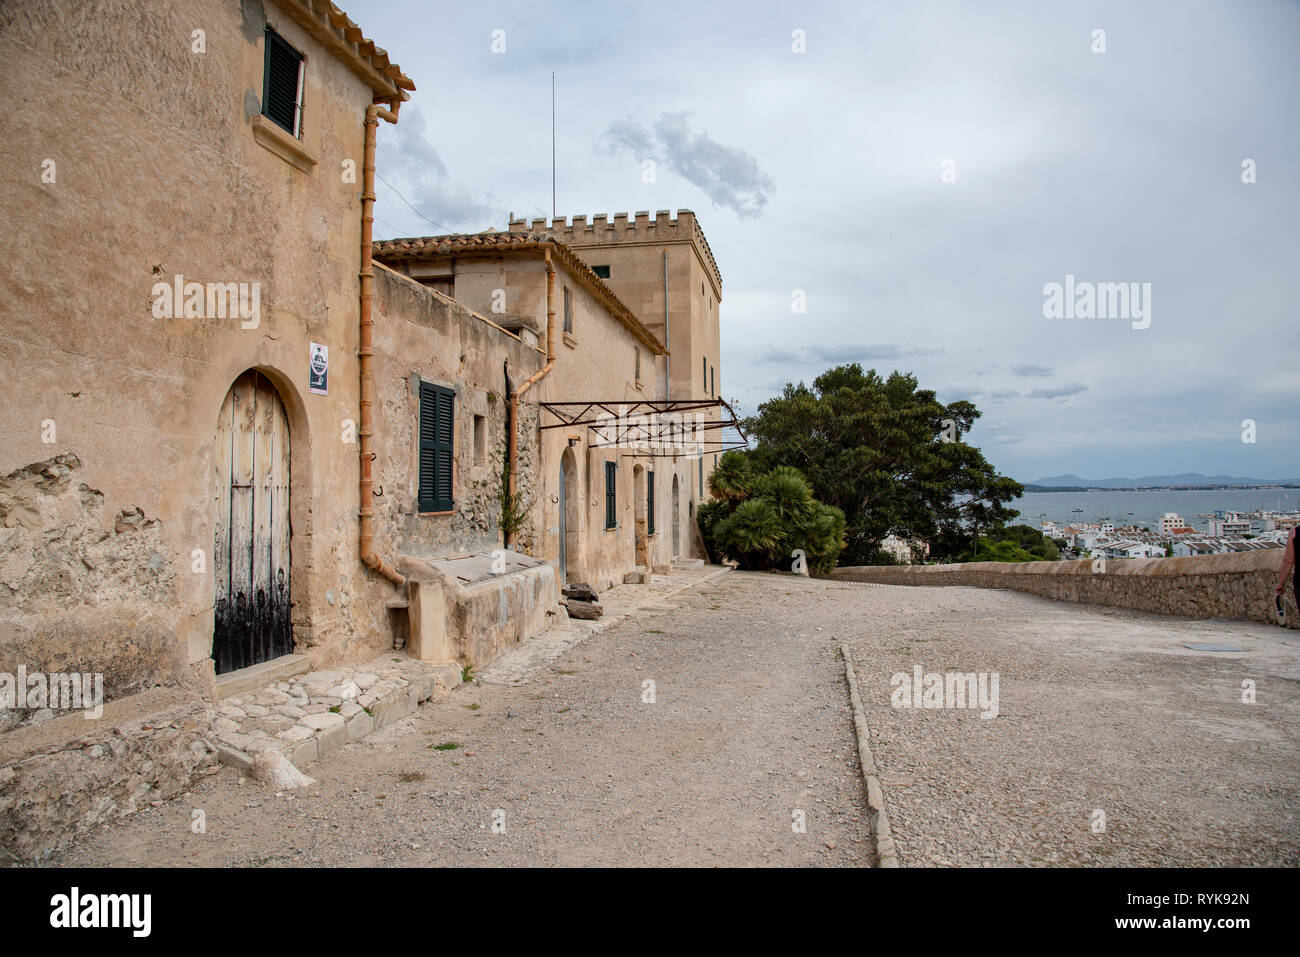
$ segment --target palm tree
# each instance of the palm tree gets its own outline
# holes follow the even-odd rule
[[[747,459],[737,451],[728,451],[721,456],[709,478],[710,490],[714,497],[730,503],[738,503],[747,498],[752,490],[753,478]]]

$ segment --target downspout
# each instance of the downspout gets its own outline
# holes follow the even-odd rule
[[[556,362],[555,341],[555,310],[554,306],[555,268],[552,262],[551,252],[548,247],[544,252],[547,281],[546,303],[547,309],[546,364],[509,394],[509,415],[510,427],[508,433],[509,486],[508,491],[512,501],[516,493],[518,445],[517,432],[519,397],[550,372]],[[512,545],[514,534],[513,529],[506,537],[506,546]]]
[[[378,119],[382,117],[387,122],[396,124],[400,101],[395,99],[390,102],[391,109],[385,109],[381,101],[374,102],[366,109],[363,169],[362,220],[360,281],[360,343],[358,352],[360,375],[360,422],[358,432],[360,466],[359,555],[364,564],[396,585],[405,585],[406,578],[381,558],[374,550],[373,463],[376,454],[372,448],[373,424],[374,384],[371,366],[373,321],[371,308],[373,275],[372,263],[373,207],[375,200],[375,161]]]
[[[514,459],[514,407],[512,403],[507,403],[505,414],[505,431],[507,439],[507,475],[512,475]],[[504,390],[503,395],[509,397],[514,392],[510,370],[509,358],[503,363],[504,383]],[[508,546],[511,540],[511,534],[504,534],[503,539],[503,545]],[[512,482],[508,491],[514,487]]]

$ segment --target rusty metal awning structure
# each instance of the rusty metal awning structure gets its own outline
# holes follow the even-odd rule
[[[540,402],[543,413],[540,429],[588,429],[588,448],[620,448],[635,456],[692,458],[707,454],[748,448],[749,442],[732,407],[720,397],[678,400]]]

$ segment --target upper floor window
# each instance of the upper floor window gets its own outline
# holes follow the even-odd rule
[[[419,512],[448,512],[454,508],[453,484],[453,447],[455,395],[452,390],[421,381],[420,386],[419,419],[418,508]]]
[[[591,267],[594,273],[601,279],[609,279],[611,275],[610,266],[608,265],[596,265]]]
[[[296,138],[300,135],[305,66],[305,60],[302,54],[291,46],[284,38],[268,27],[265,36],[265,53],[264,86],[262,105],[262,113]]]
[[[639,347],[634,347],[634,378],[639,383],[641,379],[641,355]]]
[[[573,330],[573,320],[572,297],[571,290],[566,286],[563,291],[563,320],[562,331],[568,333],[572,334]]]

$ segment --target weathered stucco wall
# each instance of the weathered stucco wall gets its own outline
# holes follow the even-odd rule
[[[634,492],[636,466],[655,471],[655,534],[648,536],[648,563],[659,566],[671,562],[671,486],[674,469],[679,476],[682,543],[690,542],[686,528],[694,460],[635,457],[630,449],[590,449],[593,437],[586,426],[540,430],[543,418],[548,425],[557,420],[540,412],[539,402],[598,401],[629,404],[659,397],[655,356],[558,260],[555,281],[556,365],[523,396],[518,423],[519,449],[517,484],[528,518],[516,536],[515,546],[533,556],[558,563],[560,548],[560,463],[565,457],[574,465],[574,484],[569,493],[569,513],[578,530],[568,536],[568,579],[586,581],[598,589],[617,583],[638,564],[635,547],[636,513],[644,492]],[[535,338],[544,353],[547,324],[547,275],[541,250],[525,253],[460,255],[452,262],[439,256],[427,261],[395,259],[395,268],[414,276],[454,276],[454,300],[483,316],[518,330],[528,344]],[[604,528],[604,461],[618,462],[618,526],[612,530]],[[537,353],[509,353],[512,382],[517,386],[541,366]],[[468,353],[462,374],[470,377],[496,374],[475,366],[473,354]],[[565,289],[570,297],[572,332],[563,334]],[[439,345],[439,352],[460,356],[459,344]],[[398,343],[386,351],[400,356],[412,350]],[[640,348],[641,376],[637,379],[636,356]],[[486,330],[492,325],[470,317]],[[688,273],[682,256],[682,274]]]
[[[721,275],[694,212],[683,209],[672,216],[669,212],[599,215],[592,218],[512,220],[509,227],[512,232],[550,233],[577,253],[590,266],[608,266],[611,274],[605,283],[669,349],[671,356],[655,363],[655,388],[673,399],[701,398],[710,394],[723,395],[720,344]],[[691,462],[689,496],[697,503],[708,498],[707,479],[717,461],[712,452],[704,460],[704,486],[701,490],[698,462]],[[664,322],[665,251],[667,255],[668,327]],[[711,383],[704,380],[702,358],[715,370]],[[668,374],[671,378],[671,392],[663,392]],[[649,384],[651,372],[645,371],[642,378]]]
[[[1252,620],[1277,624],[1273,598],[1282,554],[1280,549],[1223,555],[1127,560],[1009,563],[983,562],[963,564],[892,566],[855,566],[836,569],[828,578],[889,584],[942,586],[955,585],[1012,589],[1059,600],[1101,604],[1186,617]],[[1294,597],[1288,588],[1287,628],[1300,628]]]
[[[506,421],[509,406],[505,388],[505,362],[518,380],[538,370],[545,360],[536,349],[470,313],[467,309],[377,264],[374,288],[376,405],[376,485],[384,490],[375,503],[381,537],[396,552],[422,558],[436,558],[500,548],[501,483],[506,457]],[[450,388],[456,393],[453,450],[454,509],[451,513],[420,514],[417,507],[419,395],[419,380]],[[520,433],[521,488],[531,494],[537,430],[524,428]],[[480,416],[487,431],[481,452],[475,444],[475,416]]]
[[[101,672],[118,693],[173,676],[188,665],[209,669],[213,629],[214,443],[217,416],[230,385],[247,368],[261,369],[279,390],[290,422],[293,622],[296,640],[324,663],[369,655],[391,638],[382,611],[391,587],[373,580],[356,559],[357,448],[340,440],[341,422],[358,417],[358,278],[361,186],[340,174],[349,159],[361,175],[364,112],[373,93],[269,1],[181,0],[164,5],[105,0],[89,16],[77,0],[7,3],[0,11],[0,100],[33,108],[4,110],[0,152],[3,217],[20,240],[8,244],[0,286],[4,347],[0,352],[0,469],[13,499],[3,516],[6,575],[0,591],[0,659],[48,670],[67,660]],[[303,144],[320,157],[316,167],[304,172],[256,141],[249,118],[261,109],[264,27],[267,20],[307,56]],[[186,281],[260,284],[260,318],[247,329],[238,317],[154,317],[152,288],[181,274]],[[330,350],[329,394],[308,394],[308,342],[324,343]],[[68,476],[43,480],[28,473],[62,457]],[[192,52],[191,32],[205,30],[207,52]],[[195,550],[205,552],[204,570],[195,572]]]

